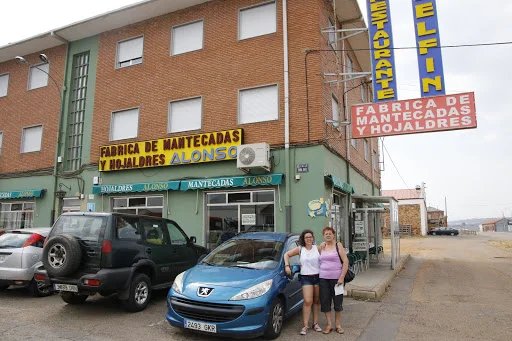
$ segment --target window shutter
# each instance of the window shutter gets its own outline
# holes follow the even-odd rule
[[[143,52],[143,37],[140,37],[125,41],[119,43],[118,62],[120,63],[128,61],[135,59],[142,58]]]
[[[24,153],[32,152],[41,150],[42,131],[43,127],[41,126],[36,126],[34,127],[24,128],[23,132],[22,151]]]
[[[47,86],[48,82],[48,74],[40,70],[43,70],[49,73],[49,65],[50,64],[46,63],[45,64],[37,65],[37,69],[35,66],[30,68],[30,75],[29,88],[30,90],[38,88]]]
[[[240,117],[239,119],[241,124],[274,120],[278,120],[278,88],[277,84],[272,86],[267,86],[253,89],[249,89],[240,91]]]
[[[169,103],[169,123],[168,132],[172,133],[177,132],[196,130],[201,129],[202,103],[202,98],[195,98],[193,99],[183,100]]]
[[[0,75],[0,97],[8,96],[7,95],[8,89],[9,75],[10,74]]]
[[[173,28],[172,47],[172,54],[175,55],[202,49],[203,47],[203,28],[204,24],[203,20],[198,22],[192,23]]]
[[[273,33],[277,31],[277,21],[276,2],[268,4],[241,10],[239,16],[239,31],[239,38],[240,40],[263,35]]]
[[[111,140],[119,140],[133,138],[137,137],[138,133],[139,109],[132,109],[130,110],[120,111],[112,114],[111,131]]]

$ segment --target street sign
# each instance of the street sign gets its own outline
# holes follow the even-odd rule
[[[87,212],[94,212],[95,210],[95,203],[87,203]]]
[[[309,164],[298,164],[297,166],[296,173],[305,173],[309,172]]]
[[[364,221],[355,221],[355,233],[358,234],[364,234]]]
[[[367,243],[368,242],[364,241],[357,242],[356,241],[352,243],[352,247],[353,251],[367,251]]]

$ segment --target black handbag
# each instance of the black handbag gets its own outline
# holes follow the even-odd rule
[[[344,283],[348,283],[352,281],[355,277],[355,273],[349,267],[345,275],[344,279]],[[338,243],[336,241],[336,250],[338,255],[340,259],[341,264],[343,265],[343,261],[339,253]]]

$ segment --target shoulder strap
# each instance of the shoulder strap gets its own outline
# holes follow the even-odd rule
[[[340,261],[343,266],[343,261],[339,253],[338,242],[336,242],[335,247],[336,245],[336,250],[340,260]]]

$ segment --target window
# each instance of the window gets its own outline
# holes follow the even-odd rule
[[[239,10],[239,40],[260,36],[277,32],[277,18],[276,3],[274,0],[273,2],[261,5],[251,7]]]
[[[186,245],[187,243],[187,239],[180,229],[172,223],[171,222],[167,222],[167,226],[168,232],[170,237],[171,245]]]
[[[336,49],[337,45],[337,33],[333,31],[337,30],[333,20],[330,17],[329,19],[329,30],[331,30],[334,32],[329,32],[329,42],[330,46],[334,49]]]
[[[80,212],[81,210],[81,200],[78,198],[63,198],[63,207],[62,209],[63,213],[72,212]]]
[[[0,157],[2,153],[2,148],[3,136],[3,132],[0,132]]]
[[[171,46],[171,55],[178,55],[184,53],[203,49],[204,28],[204,23],[202,20],[197,22],[185,24],[180,26],[173,27],[172,31]]]
[[[111,122],[110,139],[111,141],[127,139],[131,138],[135,138],[138,136],[139,108],[134,108],[136,109],[132,109],[115,112],[112,113]]]
[[[119,217],[119,216],[115,218],[115,224],[118,239],[139,240],[141,239],[141,235],[138,226],[137,218],[125,217]]]
[[[145,238],[147,243],[150,244],[160,245],[164,245],[166,241],[165,236],[162,229],[162,225],[160,221],[144,218],[139,219],[141,226],[145,233]]]
[[[43,63],[45,64],[41,64],[35,65],[30,67],[29,76],[29,84],[28,89],[31,90],[47,86],[48,82],[49,64],[47,63]]]
[[[354,72],[353,60],[351,59],[350,55],[347,54],[347,58],[346,63],[347,63],[346,67],[347,69],[347,73],[351,73]],[[353,76],[349,76],[349,78],[351,77]]]
[[[351,144],[353,147],[354,148],[357,150],[358,148],[358,143],[356,139],[351,139]]]
[[[134,214],[153,216],[158,217],[162,217],[163,207],[163,196],[138,196],[136,197],[118,197],[112,199],[112,211],[121,213]]]
[[[245,124],[249,123],[269,121],[278,119],[278,85],[271,85],[273,86],[268,86],[250,89],[240,90],[239,95],[239,124]]]
[[[367,139],[365,139],[364,142],[364,152],[365,160],[368,161],[369,159],[369,144]]]
[[[10,74],[2,74],[4,75],[0,75],[0,97],[4,97],[7,96],[8,91],[9,75]]]
[[[296,265],[300,265],[300,255],[297,255],[289,258],[289,262],[290,266]],[[298,239],[297,239],[289,244],[288,248],[283,252],[283,254],[296,248],[299,246]]]
[[[333,96],[332,97],[332,120],[335,121],[339,121],[339,104],[337,99]]]
[[[366,84],[362,79],[360,88],[361,94],[361,99],[362,103],[367,103],[367,88]]]
[[[116,67],[119,68],[138,64],[142,63],[143,51],[143,36],[142,36],[118,42]]]
[[[81,165],[81,161],[83,141],[83,135],[85,115],[86,99],[88,77],[89,57],[89,52],[75,55],[73,59],[73,88],[71,96],[71,110],[69,116],[68,130],[67,159],[67,170],[75,170],[79,169]]]
[[[377,170],[379,169],[379,160],[378,155],[376,151],[373,151],[373,155],[374,169]]]
[[[39,151],[41,150],[42,139],[43,125],[38,125],[40,126],[35,126],[31,127],[23,128],[22,141],[22,145],[21,152],[24,153]]]
[[[202,97],[177,101],[169,103],[168,124],[168,132],[171,133],[195,130],[201,129],[202,109]]]
[[[35,207],[35,202],[34,201],[30,202],[20,202],[4,203],[6,202],[0,204],[0,230],[11,229],[29,228],[33,227],[33,223]]]

